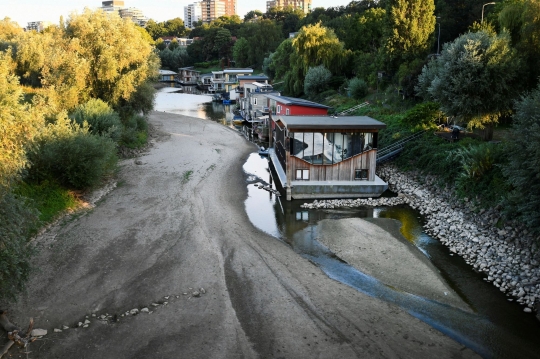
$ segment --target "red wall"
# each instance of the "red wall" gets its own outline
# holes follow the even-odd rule
[[[286,115],[286,110],[289,109],[289,116],[312,115],[327,115],[327,108],[318,108],[305,106],[295,105],[284,105],[278,102],[276,104],[281,106],[281,111],[276,114],[281,115]]]

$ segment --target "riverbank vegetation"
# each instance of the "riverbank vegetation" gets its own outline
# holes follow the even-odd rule
[[[81,14],[74,14],[66,21],[40,32],[24,32],[6,17],[0,24],[0,300],[13,300],[22,289],[31,269],[30,259],[34,249],[27,241],[42,225],[53,220],[61,213],[81,206],[81,194],[115,173],[119,150],[123,147],[133,148],[145,145],[147,126],[145,116],[153,107],[154,92],[151,82],[156,78],[159,61],[147,37],[133,24],[97,11],[86,10]]]

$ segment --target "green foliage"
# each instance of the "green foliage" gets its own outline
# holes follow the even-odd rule
[[[43,124],[43,117],[37,110],[28,104],[23,102],[23,94],[22,89],[19,85],[17,77],[12,72],[13,64],[11,57],[11,52],[9,51],[4,53],[0,52],[0,199],[6,193],[13,182],[18,179],[21,172],[28,164],[26,152],[32,145],[33,139]]]
[[[70,188],[81,189],[89,188],[98,184],[104,176],[111,174],[114,170],[117,162],[116,151],[116,145],[110,138],[92,135],[86,126],[81,127],[64,117],[59,117],[55,122],[48,125],[40,135],[38,148],[29,155],[33,165],[29,171],[29,178],[38,182],[49,179],[55,179],[61,184]]]
[[[389,25],[388,34],[385,46],[385,50],[392,68],[396,68],[399,63],[403,60],[408,61],[418,57],[423,57],[427,52],[430,45],[430,36],[434,31],[436,19],[434,14],[435,6],[433,0],[389,0],[387,7]]]
[[[70,117],[81,126],[86,121],[92,134],[109,137],[116,142],[119,140],[121,133],[123,127],[118,114],[105,102],[99,99],[91,99],[86,103],[78,106],[73,112]]]
[[[34,231],[37,224],[37,211],[30,206],[23,198],[10,194],[8,194],[0,198],[0,300],[4,300],[15,301],[17,295],[24,290],[26,281],[28,280],[31,270],[30,259],[34,251],[33,246],[27,243],[30,234]]]
[[[348,84],[348,89],[351,96],[356,99],[361,99],[365,97],[368,93],[368,87],[367,83],[363,80],[355,77],[356,78],[351,79]]]
[[[519,84],[519,63],[515,51],[510,46],[510,39],[506,33],[495,37],[483,31],[462,35],[452,43],[446,45],[437,60],[432,61],[424,67],[418,81],[417,92],[426,99],[432,99],[439,103],[443,112],[448,116],[454,116],[468,123],[468,127],[475,128],[483,128],[497,122],[499,116],[510,109],[512,100],[516,95]]]
[[[236,41],[234,46],[233,47],[233,58],[236,63],[236,66],[241,67],[248,66],[249,64],[249,43],[245,38],[241,38]]]
[[[332,76],[331,72],[322,65],[315,67],[311,67],[307,72],[304,82],[304,93],[309,96],[314,96],[320,93],[326,89],[330,80]]]
[[[411,109],[407,111],[402,121],[406,125],[415,128],[420,128],[424,129],[436,127],[436,123],[442,118],[442,114],[438,103],[430,102],[426,102],[417,105]]]
[[[134,94],[127,101],[123,100],[117,107],[117,109],[121,116],[121,118],[125,118],[141,113],[146,116],[154,109],[155,101],[155,96],[156,90],[149,81],[143,83],[139,86]]]
[[[516,109],[513,126],[508,138],[506,154],[511,160],[504,165],[503,172],[512,189],[508,196],[504,210],[509,217],[514,217],[526,224],[528,228],[536,234],[540,234],[540,114],[540,85],[538,88],[515,103]]]
[[[173,47],[170,46],[159,52],[159,57],[161,61],[161,68],[171,70],[177,72],[178,68],[187,66],[190,62],[190,57],[188,53],[186,48],[180,47],[179,46]]]
[[[121,145],[130,148],[139,148],[145,145],[147,141],[148,124],[145,117],[138,115],[134,115],[129,117],[128,117],[124,124],[125,124],[124,130],[121,137],[120,142]]]
[[[64,213],[68,210],[73,210],[79,207],[80,202],[76,197],[73,192],[66,189],[58,185],[57,183],[46,180],[38,184],[33,182],[26,183],[24,182],[19,183],[14,190],[15,194],[31,200],[32,204],[36,207],[39,213],[39,221],[42,223],[48,223],[57,218],[59,214]]]
[[[276,49],[282,41],[281,29],[274,21],[266,19],[262,19],[255,22],[246,23],[239,32],[239,36],[245,38],[247,41],[247,48],[244,49],[243,56],[247,57],[248,65],[257,68],[261,68],[265,57],[276,50]]]

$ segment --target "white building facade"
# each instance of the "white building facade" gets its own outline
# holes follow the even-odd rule
[[[184,23],[186,27],[187,28],[191,28],[191,29],[195,28],[195,23],[202,20],[202,7],[201,2],[195,2],[184,7]]]

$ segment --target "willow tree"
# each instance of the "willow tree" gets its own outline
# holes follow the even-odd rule
[[[115,106],[123,100],[128,100],[133,93],[149,78],[154,70],[151,61],[152,47],[143,37],[132,22],[122,20],[119,16],[109,15],[101,11],[91,11],[87,9],[81,15],[75,14],[70,17],[65,30],[67,39],[72,40],[72,44],[77,43],[77,53],[86,63],[88,71],[85,79],[87,87],[85,91],[92,98],[99,98]]]
[[[42,117],[35,107],[33,107],[23,101],[23,92],[22,88],[19,84],[18,77],[14,74],[13,70],[15,66],[11,57],[11,50],[4,52],[0,52],[0,176],[0,200],[7,192],[13,181],[17,179],[22,171],[28,164],[26,152],[38,130],[43,126],[43,121]]]
[[[425,99],[438,102],[441,106],[441,110],[448,116],[453,116],[459,119],[470,128],[486,129],[484,138],[491,139],[493,124],[497,122],[499,117],[510,110],[513,100],[518,92],[520,81],[519,75],[520,63],[515,50],[511,47],[509,34],[505,33],[498,35],[480,31],[475,33],[471,32],[461,36],[451,43],[446,44],[440,56],[424,67],[417,88],[417,93]]]
[[[434,0],[389,0],[387,5],[388,23],[388,33],[385,47],[385,51],[392,66],[396,66],[402,61],[410,61],[427,53],[431,44],[430,39],[431,34],[434,32],[436,20],[434,13],[435,7]]]
[[[323,65],[333,73],[339,73],[342,67],[343,61],[347,52],[344,49],[344,44],[341,42],[332,29],[322,26],[320,22],[314,25],[304,26],[293,40],[292,44],[298,56],[299,62],[297,65],[301,67],[305,75],[310,67],[314,67]]]

